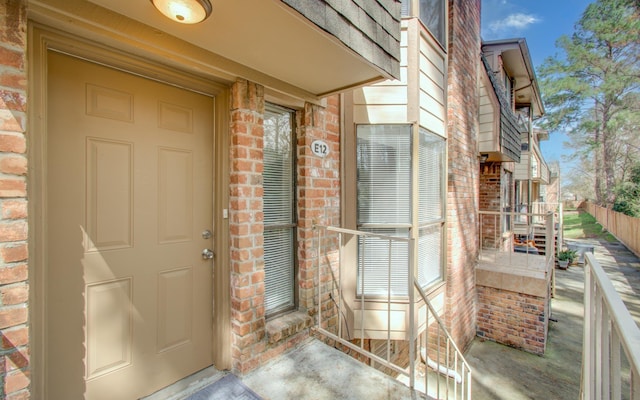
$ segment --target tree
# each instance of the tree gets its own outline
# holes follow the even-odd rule
[[[620,212],[633,217],[640,217],[640,163],[637,163],[629,169],[628,178],[618,186],[616,190],[616,200],[613,206],[613,210]]]
[[[575,31],[571,37],[563,36],[555,43],[564,53],[563,57],[548,58],[540,69],[541,85],[547,112],[542,124],[549,130],[564,128],[572,140],[570,145],[574,150],[573,158],[591,161],[594,167],[593,183],[596,200],[599,204],[610,205],[615,201],[616,187],[623,179],[618,169],[620,160],[631,163],[637,161],[638,151],[629,152],[630,141],[637,141],[638,124],[640,109],[638,102],[640,87],[640,8],[635,0],[598,0],[587,7],[575,27]]]

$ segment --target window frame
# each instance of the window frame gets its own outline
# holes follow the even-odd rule
[[[273,103],[265,103],[265,107],[264,122],[266,122],[268,113],[275,113],[288,114],[290,123],[290,146],[289,151],[290,157],[289,162],[291,170],[291,187],[290,218],[289,222],[270,223],[265,205],[266,197],[263,201],[263,210],[264,218],[263,223],[264,235],[263,250],[264,248],[265,290],[264,294],[265,300],[265,317],[268,319],[276,317],[296,310],[298,306],[298,269],[297,246],[297,173],[296,166],[297,144],[295,132],[296,132],[296,111]],[[268,260],[266,242],[268,233],[285,229],[289,230],[291,235],[291,262],[290,277],[292,285],[290,302],[288,304],[280,305],[270,310],[267,309],[268,288],[267,285],[267,258]],[[265,197],[267,194],[265,174],[266,170],[266,164],[263,170],[263,188]],[[267,131],[265,128],[263,139],[263,161],[267,143],[266,137]]]

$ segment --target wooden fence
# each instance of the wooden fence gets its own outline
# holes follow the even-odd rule
[[[595,217],[598,222],[609,232],[613,235],[630,250],[640,258],[640,218],[635,218],[594,204],[590,202],[584,202],[582,206],[588,213]]]

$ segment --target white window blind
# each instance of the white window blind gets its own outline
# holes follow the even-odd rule
[[[436,220],[443,219],[444,207],[444,173],[443,175],[445,154],[444,147],[445,139],[420,128],[419,167],[419,221],[421,225]]]
[[[387,296],[388,291],[392,296],[407,296],[408,276],[409,267],[408,260],[408,242],[392,241],[376,237],[361,237],[359,241],[358,280],[357,295],[364,293],[367,296]],[[408,238],[408,229],[379,228],[371,229],[362,228],[362,230],[382,235]]]
[[[418,282],[423,288],[430,284],[439,280],[442,274],[442,245],[443,229],[441,224],[436,224],[420,230],[418,242]]]
[[[267,315],[290,309],[295,306],[295,197],[294,155],[293,144],[293,116],[291,111],[272,106],[268,106],[265,112],[264,123],[264,169],[263,173],[264,205],[264,250],[265,272],[265,311]]]
[[[410,125],[359,125],[357,129],[358,207],[358,224],[407,224],[411,222],[411,209],[410,205],[411,191],[411,144]]]
[[[357,129],[358,203],[358,221],[359,229],[373,233],[407,238],[409,231],[407,225],[411,223],[411,127],[407,125],[359,125]],[[406,242],[393,242],[375,237],[369,237],[359,240],[358,286],[357,291],[358,295],[386,296],[389,292],[391,296],[407,296],[408,262],[408,246]]]
[[[445,139],[422,128],[419,137],[419,168],[418,172],[419,180],[419,212],[418,219],[421,227],[419,232],[418,245],[418,282],[423,288],[441,278],[443,269],[442,250],[444,209],[445,197],[444,183],[445,159]]]
[[[357,129],[357,169],[358,200],[357,215],[358,229],[382,235],[409,238],[410,229],[419,229],[418,244],[418,257],[415,267],[419,283],[424,287],[442,278],[443,268],[442,248],[444,231],[445,177],[445,139],[422,128],[419,135],[417,169],[418,187],[412,188],[412,144],[411,125],[359,125]],[[359,239],[357,294],[369,296],[406,296],[409,267],[409,248],[407,242],[393,241],[377,237],[367,237]],[[412,194],[415,190],[417,194],[418,226],[412,226]]]

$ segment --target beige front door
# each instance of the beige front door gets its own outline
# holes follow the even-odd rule
[[[46,166],[46,249],[44,298],[45,310],[45,394],[48,399],[138,399],[212,364],[212,261],[202,258],[203,249],[213,249],[213,238],[205,232],[212,230],[212,148],[214,102],[212,98],[156,81],[54,52],[49,52],[48,61]]]

